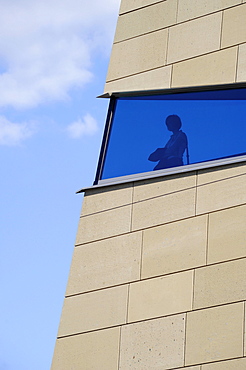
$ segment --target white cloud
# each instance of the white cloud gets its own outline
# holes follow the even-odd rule
[[[55,100],[63,100],[68,98],[70,89],[77,86],[81,88],[93,78],[91,62],[93,56],[97,53],[109,53],[114,32],[115,16],[120,0],[109,0],[105,1],[99,0],[15,0],[0,0],[1,7],[0,18],[0,61],[0,107],[29,108]]]
[[[34,123],[15,123],[11,122],[4,117],[0,115],[0,145],[13,146],[19,145],[22,141],[30,137],[36,132],[36,128]]]
[[[76,139],[80,138],[84,136],[91,135],[95,134],[98,130],[98,126],[96,121],[90,114],[86,114],[82,119],[79,118],[78,120],[72,123],[67,127],[67,131],[70,137]]]

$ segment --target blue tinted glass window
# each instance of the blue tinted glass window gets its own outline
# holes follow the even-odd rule
[[[105,179],[180,166],[245,154],[246,150],[246,126],[245,122],[246,102],[246,89],[240,89],[194,92],[146,96],[120,97],[116,99],[113,118],[111,124],[109,139],[107,143],[105,157],[103,163],[101,179]]]

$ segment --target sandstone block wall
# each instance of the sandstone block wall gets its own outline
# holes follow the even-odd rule
[[[246,363],[245,324],[246,278],[246,191],[246,164],[235,165],[171,176],[109,187],[102,192],[98,189],[88,191],[85,196],[61,320],[52,369],[108,369],[177,369],[181,368],[205,370],[212,369],[245,369]]]
[[[53,361],[52,370],[107,370],[150,369],[225,370],[244,370],[246,366],[245,316],[246,284],[246,163],[241,163],[101,188],[88,190],[85,194],[73,258]],[[122,0],[106,84],[104,92],[127,90],[155,89],[182,86],[203,85],[246,81],[246,0]]]
[[[121,6],[105,88],[105,92],[157,89],[186,86],[232,83],[246,80],[246,2],[241,0],[166,0],[162,1],[138,0],[123,0]]]

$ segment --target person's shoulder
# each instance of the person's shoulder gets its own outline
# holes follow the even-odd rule
[[[181,141],[187,145],[188,141],[187,136],[182,130],[180,130],[180,134],[179,139]]]
[[[187,138],[185,137],[187,137],[185,133],[181,130],[180,131],[180,136]]]

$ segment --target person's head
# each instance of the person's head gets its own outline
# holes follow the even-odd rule
[[[179,131],[182,125],[182,123],[180,117],[176,115],[170,115],[166,118],[166,122],[167,128],[169,131],[175,132]]]

